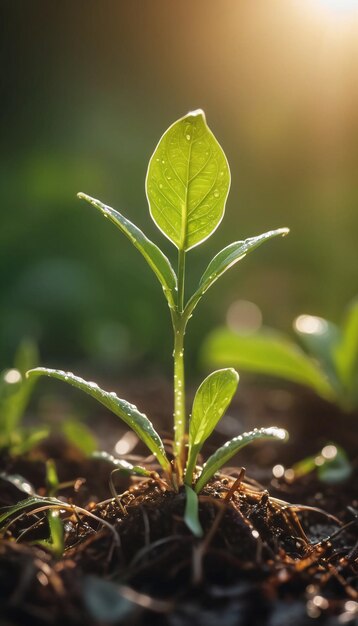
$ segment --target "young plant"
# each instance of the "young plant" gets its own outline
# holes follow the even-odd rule
[[[354,300],[350,305],[341,326],[319,317],[308,315],[300,315],[294,320],[293,327],[305,350],[284,335],[270,329],[265,329],[253,334],[245,335],[221,328],[212,332],[204,343],[202,353],[203,361],[207,365],[229,364],[240,369],[262,374],[276,376],[283,379],[308,386],[325,399],[336,403],[345,411],[352,411],[358,408],[358,300]]]
[[[217,450],[200,469],[197,465],[198,455],[203,445],[225,412],[237,388],[238,375],[232,368],[215,371],[202,382],[195,396],[189,427],[185,399],[184,342],[187,324],[201,298],[220,276],[249,253],[267,240],[287,233],[289,229],[283,228],[244,240],[235,241],[222,250],[212,259],[204,272],[194,293],[187,300],[185,292],[186,258],[189,251],[206,240],[216,229],[223,217],[230,184],[230,171],[224,152],[207,125],[203,111],[197,110],[178,120],[162,136],[150,160],[146,180],[146,189],[150,214],[158,228],[177,247],[177,273],[163,252],[142,231],[117,211],[97,200],[81,193],[77,196],[93,206],[125,235],[145,258],[161,285],[169,307],[174,337],[174,428],[173,461],[169,460],[162,441],[149,419],[133,405],[118,397],[115,392],[100,389],[96,383],[86,381],[70,372],[41,368],[34,369],[27,373],[29,377],[44,375],[64,381],[90,395],[104,405],[127,424],[149,448],[162,468],[168,487],[176,490],[185,483],[188,500],[188,519],[193,522],[195,515],[194,489],[198,493],[218,470],[240,449],[255,439],[286,439],[286,431],[275,427],[259,429],[236,437]],[[130,466],[130,472],[145,475],[144,468]],[[195,531],[195,521],[190,525]]]

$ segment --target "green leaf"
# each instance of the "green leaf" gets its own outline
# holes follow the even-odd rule
[[[308,386],[324,398],[331,400],[335,398],[335,392],[324,374],[320,369],[298,346],[279,333],[265,330],[251,335],[243,335],[224,329],[218,329],[208,336],[202,350],[203,361],[209,366],[218,366],[225,364],[240,369],[265,375],[274,376],[296,383]]]
[[[186,309],[192,311],[204,293],[211,287],[214,282],[230,268],[252,251],[266,241],[277,236],[284,236],[288,234],[289,229],[285,228],[270,231],[255,237],[249,238],[243,241],[233,242],[218,253],[211,261],[204,272],[200,280],[198,288],[189,301]]]
[[[225,412],[231,401],[236,391],[239,379],[237,372],[234,369],[228,368],[213,372],[202,382],[195,395],[189,429],[189,444],[188,459],[185,480],[186,484],[191,484],[193,472],[198,454],[203,444],[210,435]]]
[[[358,299],[351,304],[342,328],[342,337],[341,341],[336,347],[334,355],[334,360],[339,377],[346,392],[349,397],[348,400],[352,408],[358,405]]]
[[[146,180],[146,190],[151,216],[158,227],[169,240],[181,250],[188,250],[199,244],[209,237],[222,220],[230,185],[230,171],[224,152],[207,125],[203,110],[198,110],[189,113],[171,125],[161,138],[150,160]]]
[[[35,382],[35,380],[25,380],[25,374],[27,369],[35,367],[38,362],[38,353],[35,344],[29,340],[24,340],[20,345],[15,357],[15,368],[3,371],[0,375],[0,431],[1,445],[9,446],[12,452],[12,442],[16,439],[15,435],[23,435],[18,428],[31,396]]]
[[[351,476],[353,469],[346,453],[342,448],[337,446],[337,455],[332,459],[327,461],[317,468],[318,478],[323,482],[329,484],[338,484],[345,481]]]
[[[49,505],[60,506],[64,504],[63,502],[56,498],[45,497],[37,496],[37,495],[25,499],[11,506],[1,508],[2,513],[0,515],[0,528],[4,522],[15,514],[26,509],[35,505]]]
[[[50,535],[48,540],[36,540],[32,543],[35,545],[39,545],[49,550],[57,559],[61,558],[63,554],[65,549],[64,534],[64,527],[63,522],[59,514],[58,510],[51,511],[50,509],[47,514],[47,518],[48,522]]]
[[[171,308],[175,308],[176,304],[177,280],[176,275],[168,259],[160,249],[150,240],[146,236],[140,229],[119,213],[119,212],[97,200],[83,193],[77,193],[78,197],[85,200],[96,208],[107,218],[120,229],[141,253],[157,277],[162,286],[164,293]]]
[[[198,499],[197,493],[187,485],[185,485],[186,499],[184,518],[184,521],[186,525],[193,534],[194,536],[199,538],[203,536],[203,530],[200,523],[199,517],[198,504],[199,504]]]
[[[105,461],[113,465],[117,469],[121,470],[125,473],[129,475],[136,475],[146,477],[151,477],[151,472],[140,466],[135,466],[128,462],[122,459],[119,459],[108,453],[104,451],[95,451],[91,456],[95,459]]]
[[[310,355],[317,359],[332,385],[336,389],[337,393],[341,393],[340,382],[337,373],[337,369],[335,365],[334,358],[335,351],[341,340],[342,334],[340,329],[334,324],[320,317],[304,314],[298,316],[294,321],[293,327],[304,347]]]
[[[205,464],[201,474],[195,486],[195,491],[199,493],[215,473],[231,458],[241,449],[253,441],[258,440],[265,440],[274,439],[284,441],[288,439],[288,433],[284,429],[275,427],[270,427],[268,428],[262,428],[251,431],[238,436],[227,442],[212,455]]]
[[[57,493],[60,484],[57,472],[56,464],[53,459],[47,459],[46,464],[46,483],[48,495],[53,498]]]
[[[86,455],[90,455],[93,451],[94,452],[97,446],[96,440],[91,430],[84,424],[76,420],[72,420],[66,419],[61,426],[61,429],[67,439]]]
[[[167,458],[162,441],[148,418],[142,413],[138,411],[137,407],[118,397],[115,392],[109,392],[102,390],[95,382],[88,382],[70,372],[45,368],[37,368],[26,373],[29,376],[39,376],[43,375],[58,379],[67,383],[83,391],[95,399],[106,407],[126,423],[138,436],[155,456],[164,470],[170,472],[170,464]]]

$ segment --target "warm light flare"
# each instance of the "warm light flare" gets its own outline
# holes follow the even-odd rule
[[[338,13],[346,13],[351,12],[358,11],[358,0],[315,0],[315,3],[333,12]]]

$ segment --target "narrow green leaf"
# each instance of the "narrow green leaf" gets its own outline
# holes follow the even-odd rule
[[[171,125],[161,138],[150,160],[146,180],[146,190],[151,216],[158,227],[169,240],[181,250],[188,250],[206,240],[221,222],[230,185],[230,171],[224,152],[207,125],[204,113],[201,109],[189,113]]]
[[[119,459],[108,453],[104,451],[95,451],[91,456],[95,459],[106,461],[114,466],[118,469],[129,475],[136,475],[146,477],[151,477],[151,472],[140,466],[136,466],[122,459]]]
[[[279,333],[271,331],[263,331],[250,335],[241,335],[225,329],[218,329],[208,336],[204,344],[202,352],[203,362],[210,366],[219,366],[224,364],[244,370],[261,374],[278,377],[289,381],[308,386],[324,398],[331,400],[335,399],[335,392],[325,375],[316,363],[311,359],[295,344]]]
[[[67,383],[83,391],[105,406],[127,424],[147,446],[156,457],[158,461],[165,471],[170,471],[170,464],[167,458],[162,441],[148,418],[142,413],[138,411],[137,407],[118,397],[115,392],[109,392],[102,390],[95,382],[88,382],[70,372],[45,368],[37,368],[26,373],[29,376],[39,376],[43,375],[58,379]]]
[[[281,441],[287,440],[289,434],[284,429],[275,427],[264,428],[256,429],[238,436],[227,442],[212,455],[205,464],[201,474],[195,486],[196,493],[200,492],[214,474],[222,467],[241,449],[255,440],[264,440],[275,439]]]
[[[171,308],[175,308],[176,304],[177,280],[176,275],[168,259],[160,249],[150,240],[146,236],[140,229],[119,213],[119,212],[97,200],[83,193],[77,193],[78,197],[85,200],[96,208],[107,218],[120,229],[141,253],[157,277],[161,284],[169,305]]]
[[[233,368],[228,368],[212,372],[202,383],[199,387],[195,395],[189,429],[189,444],[188,459],[185,480],[186,484],[191,484],[193,472],[200,449],[226,411],[236,391],[239,379],[237,372]]]
[[[204,293],[211,287],[214,282],[230,268],[252,251],[263,243],[277,236],[284,236],[288,234],[289,229],[285,228],[269,231],[258,236],[241,241],[234,242],[226,247],[217,254],[211,261],[204,272],[200,280],[198,288],[189,301],[186,309],[191,313]]]
[[[198,505],[199,505],[197,493],[187,485],[185,485],[186,499],[184,518],[185,523],[194,536],[199,538],[203,536],[203,530],[200,523],[199,516]]]
[[[13,505],[8,507],[2,507],[1,509],[2,513],[0,515],[0,528],[4,522],[15,514],[26,509],[26,508],[37,505],[49,505],[60,506],[64,503],[55,498],[36,496],[32,496]]]

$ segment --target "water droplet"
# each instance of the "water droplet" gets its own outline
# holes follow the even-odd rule
[[[191,137],[191,135],[190,134],[186,134],[185,136],[188,141],[190,141]]]
[[[214,197],[218,198],[220,195],[219,191],[216,189],[213,193]]]

